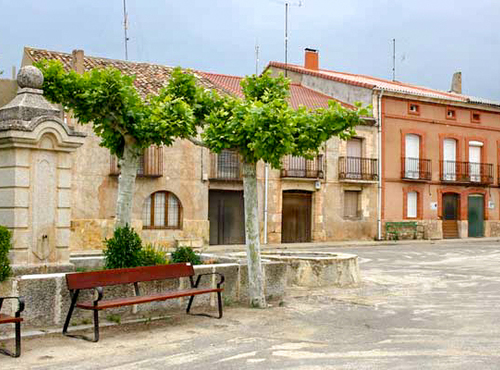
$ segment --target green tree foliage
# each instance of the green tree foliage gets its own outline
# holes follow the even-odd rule
[[[124,75],[115,68],[96,69],[80,74],[73,71],[65,71],[60,61],[40,61],[35,64],[44,74],[43,95],[53,103],[61,104],[67,109],[71,111],[81,124],[92,123],[95,133],[102,138],[101,144],[119,157],[123,155],[126,136],[133,138],[133,145],[142,148],[146,148],[153,144],[162,145],[171,145],[176,138],[185,138],[195,133],[195,113],[199,114],[202,104],[197,104],[198,100],[210,99],[210,94],[193,87],[194,76],[184,74],[178,68],[174,71],[167,87],[161,90],[158,95],[152,95],[142,99],[133,84],[134,77]],[[195,110],[190,105],[196,105]]]
[[[362,117],[370,114],[369,109],[363,108],[357,103],[358,110],[353,110],[342,107],[338,102],[330,101],[328,108],[322,108],[312,111],[305,107],[301,107],[295,110],[289,106],[287,99],[289,95],[289,80],[283,77],[271,78],[269,71],[260,76],[252,75],[241,81],[245,99],[241,100],[228,99],[217,109],[213,110],[206,119],[207,124],[203,133],[203,139],[205,143],[212,151],[219,153],[224,149],[233,149],[239,152],[246,163],[257,163],[260,159],[276,168],[280,168],[282,158],[289,154],[311,158],[330,137],[335,136],[346,139],[355,134],[354,127],[362,122]]]
[[[124,227],[119,227],[114,230],[113,238],[105,239],[105,247],[103,251],[105,259],[105,268],[108,269],[135,267],[142,265],[142,242],[140,237],[134,229],[127,225]]]
[[[171,254],[171,258],[170,258],[172,263],[179,263],[188,262],[192,264],[192,265],[196,265],[203,264],[199,255],[195,253],[191,247],[186,247],[178,246]]]
[[[4,226],[0,226],[0,282],[4,281],[11,275],[11,271],[9,259],[9,252],[11,248],[11,239],[12,235],[10,231]]]

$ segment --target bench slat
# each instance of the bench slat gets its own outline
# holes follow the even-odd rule
[[[165,300],[169,299],[208,293],[221,291],[224,289],[211,288],[206,289],[193,289],[174,291],[153,294],[145,296],[140,296],[100,301],[97,307],[98,310],[124,306]],[[93,302],[88,301],[79,303],[76,306],[83,309],[97,309],[93,306]]]
[[[20,317],[18,318],[4,314],[0,314],[0,324],[13,323],[17,322],[21,322],[24,320]]]
[[[188,263],[178,263],[174,264],[153,266],[117,269],[79,273],[74,273],[66,274],[66,278],[68,289],[72,290],[79,289],[87,289],[114,285],[129,284],[136,282],[142,282],[194,276],[194,269],[192,265]]]

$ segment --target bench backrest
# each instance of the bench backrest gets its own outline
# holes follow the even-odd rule
[[[135,283],[136,282],[142,282],[194,276],[194,267],[189,263],[178,263],[176,264],[129,268],[117,269],[113,269],[98,271],[78,273],[72,273],[66,274],[66,280],[68,289],[72,290],[79,289],[87,289],[97,287]]]

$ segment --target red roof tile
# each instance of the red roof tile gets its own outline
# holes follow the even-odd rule
[[[298,84],[291,83],[290,88],[290,104],[293,108],[297,108],[301,105],[311,109],[328,107],[328,101],[332,100],[340,102],[345,107],[353,109],[354,106],[339,101],[331,97]],[[223,89],[236,96],[243,97],[242,89],[240,83],[243,77],[197,71],[198,73],[220,88]]]
[[[379,78],[357,74],[353,74],[322,69],[316,70],[307,69],[301,66],[290,64],[286,64],[279,62],[270,62],[267,68],[271,67],[275,67],[322,78],[371,89],[376,88],[405,94],[463,102],[469,102],[471,98],[465,95],[441,91],[395,81],[391,81]]]

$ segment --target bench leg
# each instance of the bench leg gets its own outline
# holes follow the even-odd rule
[[[90,338],[83,335],[76,335],[68,333],[68,327],[78,298],[79,290],[76,290],[72,295],[71,303],[64,325],[63,329],[62,334],[69,337],[82,339],[93,342],[98,342],[99,338],[99,325],[98,310],[93,310],[94,334],[94,339]]]
[[[0,353],[4,354],[8,356],[16,358],[20,357],[21,353],[21,323],[16,321],[15,326],[15,352],[13,353],[6,349],[0,349]]]
[[[222,295],[220,291],[217,292],[218,302],[218,310],[219,314],[217,318],[219,319],[222,318],[223,314]],[[190,314],[191,307],[195,296],[193,295],[194,296],[190,296],[186,311],[187,314]],[[215,317],[214,316],[207,314],[202,314],[192,314],[194,315],[211,317]]]

